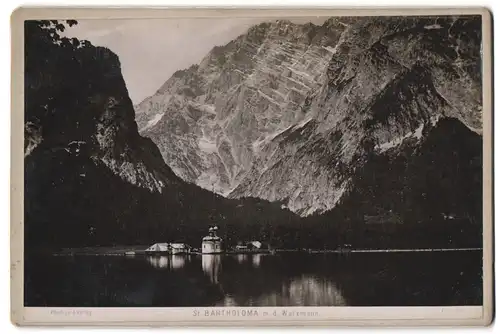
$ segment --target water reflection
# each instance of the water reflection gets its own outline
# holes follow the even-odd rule
[[[343,306],[347,304],[340,290],[335,283],[325,278],[319,278],[312,276],[303,276],[300,278],[292,280],[292,281],[288,287],[288,291],[289,305],[303,305],[308,306],[312,305],[321,306]]]
[[[262,254],[238,254],[237,256],[236,254],[236,259],[239,264],[243,264],[246,261],[251,261],[253,267],[257,268],[260,266]]]
[[[255,268],[258,268],[260,266],[261,258],[262,254],[254,254],[252,257],[252,263]]]
[[[204,254],[206,255],[202,255],[202,268],[204,272],[208,275],[212,283],[217,284],[219,283],[219,275],[221,268],[221,256],[219,255],[212,255]]]
[[[228,306],[337,306],[347,305],[344,296],[332,277],[310,274],[303,274],[299,276],[288,276],[279,271],[274,271],[275,267],[272,262],[262,261],[263,254],[239,254],[234,258],[217,255],[206,254],[193,260],[193,264],[199,265],[200,259],[203,273],[209,278],[210,282],[225,291],[225,296],[216,304]],[[173,271],[185,267],[189,258],[182,255],[172,255],[168,256],[151,256],[146,258],[153,267]],[[227,265],[223,265],[226,271],[222,271],[222,261],[227,261]]]
[[[156,268],[163,269],[179,269],[185,266],[185,259],[183,256],[177,255],[173,255],[171,256],[151,256],[147,257],[148,262],[154,267]]]
[[[199,255],[116,257],[52,257],[41,265],[36,260],[28,263],[28,306],[65,306],[72,307],[84,305],[100,307],[140,306],[157,307],[206,306],[412,306],[439,305],[447,306],[468,305],[482,305],[482,253],[444,252],[437,254],[420,252],[413,254],[356,254],[340,261],[338,255],[266,255],[244,254],[245,259],[240,264],[236,255]],[[65,278],[62,280],[47,280],[47,275]],[[428,266],[431,260],[438,265]]]
[[[164,256],[157,257],[151,256],[147,258],[148,262],[154,267],[156,268],[167,269],[168,267],[168,257]]]
[[[235,298],[234,294],[226,294],[223,300],[215,304],[218,306],[348,306],[347,302],[338,286],[332,281],[325,279],[321,279],[314,276],[303,276],[282,284],[282,286],[270,292],[263,291],[259,294],[254,294],[243,297],[244,291],[238,291],[239,297]]]
[[[171,265],[173,269],[179,269],[185,266],[185,257],[181,255],[173,255],[171,258]]]
[[[217,306],[221,306],[232,307],[239,306],[235,299],[232,295],[226,295],[221,303],[218,303]]]
[[[347,304],[343,296],[341,291],[334,282],[326,279],[322,279],[312,276],[302,276],[302,277],[295,279],[288,283],[283,283],[280,291],[273,292],[256,299],[256,305],[279,306],[346,306]]]

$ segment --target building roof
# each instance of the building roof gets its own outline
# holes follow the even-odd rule
[[[168,249],[168,243],[156,243],[154,244],[148,248],[147,249],[147,250],[156,251],[162,251]]]
[[[187,248],[190,246],[184,243],[171,243],[171,247],[174,248]]]
[[[201,240],[206,241],[221,241],[222,239],[220,237],[216,236],[206,236]]]
[[[252,241],[250,242],[254,247],[258,248],[261,248],[262,244],[260,241]]]
[[[170,247],[171,248],[177,249],[182,248],[189,248],[189,245],[188,245],[184,243],[155,243],[146,250],[162,250],[166,249]]]

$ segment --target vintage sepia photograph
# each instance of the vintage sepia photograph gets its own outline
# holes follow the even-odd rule
[[[291,317],[295,307],[417,307],[484,306],[485,222],[493,212],[485,211],[485,188],[492,188],[491,177],[485,174],[485,140],[491,140],[490,109],[485,109],[484,51],[485,11],[474,14],[362,15],[311,15],[196,17],[113,18],[45,17],[22,21],[23,100],[22,105],[24,136],[22,236],[22,307],[91,308],[111,307],[196,308],[193,315],[244,307],[236,312],[259,313],[260,307],[284,307]]]

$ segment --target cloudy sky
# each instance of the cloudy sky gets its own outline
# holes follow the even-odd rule
[[[226,19],[222,18],[191,18],[179,19],[133,19],[79,20],[78,25],[68,29],[65,35],[91,41],[94,45],[107,47],[119,56],[122,67],[122,72],[131,98],[134,104],[141,102],[144,98],[150,96],[177,70],[186,68],[193,64],[197,64],[215,45],[224,45],[238,36],[244,33],[253,25],[265,21],[270,21],[275,19],[251,18]],[[321,23],[326,18],[304,18],[293,21]]]

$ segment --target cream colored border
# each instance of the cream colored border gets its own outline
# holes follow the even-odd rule
[[[181,8],[103,8],[33,7],[16,9],[11,17],[12,55],[12,113],[11,182],[11,319],[14,324],[21,325],[158,326],[317,326],[376,326],[459,325],[474,326],[491,324],[493,315],[493,214],[492,197],[493,193],[492,164],[493,125],[492,120],[492,20],[490,12],[483,8],[391,8],[316,8],[302,9],[278,8],[199,9]],[[481,15],[483,19],[483,146],[484,217],[483,238],[484,265],[483,306],[463,307],[315,307],[274,308],[262,307],[223,308],[225,310],[257,310],[260,316],[204,316],[205,312],[213,308],[28,308],[23,306],[23,170],[24,166],[23,127],[23,84],[24,80],[23,69],[24,50],[23,41],[23,21],[29,19],[140,19],[194,17],[270,17],[340,16],[425,15],[468,15]],[[279,315],[284,310],[318,312],[317,316],[275,317],[263,317],[263,312],[271,313],[277,311]],[[199,311],[201,316],[193,316],[194,311]]]

